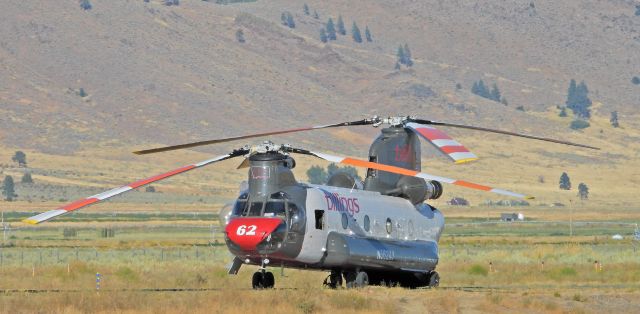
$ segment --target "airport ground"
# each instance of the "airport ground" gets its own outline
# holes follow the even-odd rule
[[[567,220],[529,220],[513,223],[501,222],[492,217],[474,217],[461,210],[456,217],[449,217],[441,243],[441,260],[438,270],[443,279],[438,289],[415,289],[373,287],[357,290],[329,290],[321,284],[327,273],[319,272],[272,268],[276,278],[276,290],[255,291],[250,288],[250,277],[256,266],[243,267],[238,276],[228,276],[225,269],[231,258],[225,247],[215,215],[211,213],[180,211],[170,214],[149,211],[108,213],[84,212],[45,225],[30,227],[14,223],[4,236],[0,273],[0,312],[12,313],[27,312],[128,312],[313,313],[334,312],[359,313],[468,313],[501,312],[562,313],[633,312],[640,307],[640,243],[632,238],[635,227],[628,219],[613,219],[587,222],[578,218],[570,228]],[[26,213],[6,213],[6,220],[17,220]],[[96,286],[96,273],[100,273],[100,288]],[[624,235],[622,240],[611,239],[614,234]],[[585,218],[597,214],[582,212]]]

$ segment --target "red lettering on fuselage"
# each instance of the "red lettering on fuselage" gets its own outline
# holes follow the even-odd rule
[[[406,162],[410,162],[410,158],[411,158],[410,154],[411,150],[410,149],[410,145],[401,146],[397,145],[396,146],[394,150],[395,152],[395,161]]]
[[[348,212],[352,215],[360,212],[360,206],[357,198],[350,198],[341,196],[337,193],[325,193],[325,199],[327,203],[327,210],[332,211]]]

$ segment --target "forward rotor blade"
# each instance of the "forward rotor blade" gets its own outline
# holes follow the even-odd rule
[[[600,150],[600,148],[592,146],[560,140],[530,135],[500,130],[481,127],[475,126],[435,121],[419,119],[409,119],[408,122],[413,122],[426,125],[432,125],[452,127],[459,128],[475,130],[487,132],[507,135],[550,142],[572,146],[587,148],[596,150]]]
[[[165,173],[141,180],[98,194],[91,196],[87,198],[78,200],[74,202],[61,207],[57,209],[48,211],[23,220],[23,222],[31,224],[38,224],[58,216],[63,215],[78,209],[94,204],[112,197],[132,190],[167,178],[179,174],[217,162],[246,154],[248,150],[237,150],[230,154],[220,156],[197,163],[185,166]]]
[[[527,199],[533,199],[533,197],[505,190],[490,187],[466,181],[453,179],[432,175],[425,173],[403,168],[372,162],[345,157],[336,156],[320,153],[296,149],[291,151],[315,156],[331,162],[338,163],[364,168],[370,168],[403,175],[418,177],[427,180],[450,184],[472,189],[490,192],[513,197]]]
[[[220,143],[244,139],[267,136],[290,133],[336,127],[364,125],[374,124],[374,119],[364,119],[361,120],[325,125],[302,128],[291,129],[274,131],[238,136],[220,139],[209,140],[163,147],[137,151],[133,152],[133,153],[138,155],[155,153],[175,150],[207,145]]]

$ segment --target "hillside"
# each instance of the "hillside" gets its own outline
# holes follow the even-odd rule
[[[447,130],[483,159],[471,165],[453,166],[424,144],[424,171],[491,184],[540,196],[539,203],[564,202],[576,192],[558,193],[557,179],[562,171],[568,171],[575,185],[585,181],[591,189],[592,204],[637,207],[636,187],[640,180],[640,126],[637,111],[640,100],[640,86],[631,84],[631,78],[640,74],[640,16],[634,16],[633,0],[543,2],[539,1],[308,1],[308,5],[319,14],[319,19],[304,14],[300,2],[287,0],[224,5],[204,1],[182,0],[179,6],[163,6],[160,1],[95,1],[91,10],[85,12],[74,2],[23,1],[4,4],[0,14],[0,95],[0,163],[8,163],[13,152],[20,149],[37,158],[30,160],[37,181],[63,187],[74,186],[83,188],[64,197],[69,198],[187,164],[244,144],[235,143],[158,156],[134,157],[129,150],[276,129],[344,121],[369,115],[414,114],[425,118],[467,123],[560,138],[603,147],[597,152],[465,131]],[[274,140],[365,158],[369,142],[378,131],[369,127],[281,136]],[[192,174],[166,182],[166,188],[180,195],[232,195],[243,172],[227,172],[233,161],[204,171],[207,175]],[[556,106],[564,104],[569,79],[587,82],[594,105],[591,127],[581,132],[568,129],[571,118],[559,118]],[[336,21],[339,14],[343,16],[348,33],[354,20],[362,31],[368,25],[375,41],[355,44],[348,35],[324,45],[319,39],[319,31],[330,16]],[[510,103],[506,106],[471,94],[471,85],[480,78],[489,84],[496,83]],[[415,66],[394,71],[397,46],[406,43],[410,45]],[[463,195],[477,204],[491,197],[453,188],[448,196]],[[280,14],[291,11],[297,26],[293,29],[280,24]],[[608,123],[610,111],[619,110],[622,128],[614,129]],[[305,180],[304,167],[322,162],[302,158],[297,175]],[[18,175],[24,170],[7,165],[2,173]],[[247,42],[237,42],[235,33],[241,29]]]

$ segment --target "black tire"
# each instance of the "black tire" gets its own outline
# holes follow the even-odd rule
[[[369,278],[367,273],[363,271],[361,271],[357,273],[355,281],[355,287],[358,288],[362,288],[366,287],[369,283]]]
[[[344,273],[344,277],[346,284],[346,288],[348,289],[355,288],[356,286],[357,273],[355,272],[346,272]]]
[[[275,283],[275,279],[273,273],[271,272],[266,272],[264,275],[264,288],[270,289],[274,287]]]
[[[438,287],[440,280],[439,274],[435,271],[433,271],[429,274],[428,285],[430,287]]]
[[[253,289],[263,289],[264,287],[264,277],[262,273],[263,272],[257,271],[259,272],[255,272],[252,277],[252,285]]]

